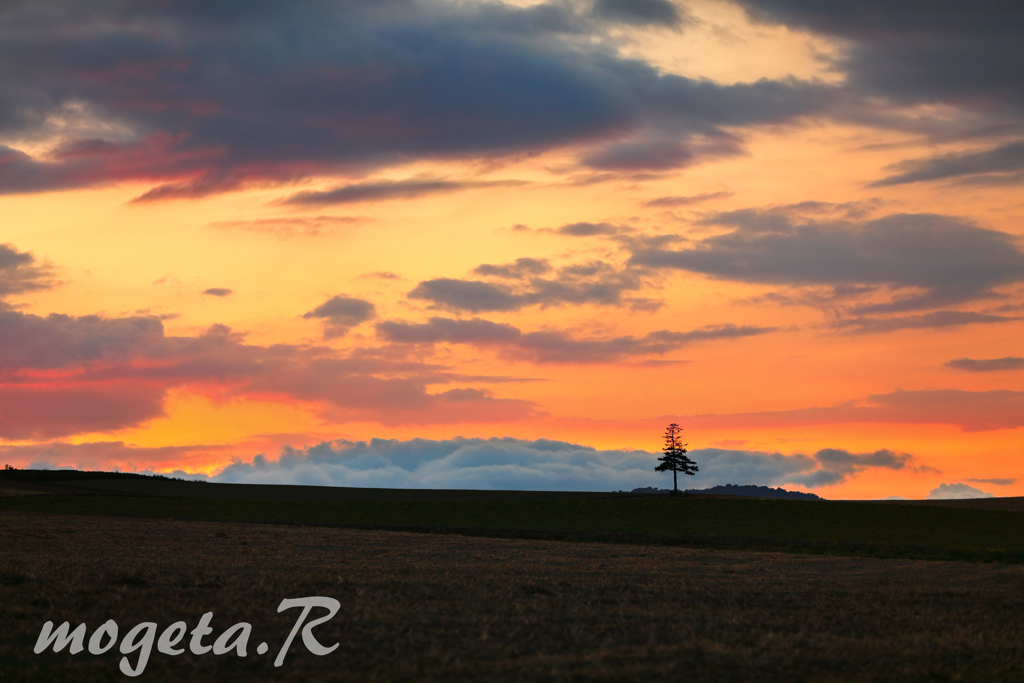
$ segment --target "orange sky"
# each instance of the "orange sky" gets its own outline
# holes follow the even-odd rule
[[[826,498],[924,497],[941,484],[961,483],[995,495],[1022,495],[1024,253],[1019,245],[1024,215],[1024,108],[1011,63],[993,72],[984,52],[943,78],[941,50],[988,41],[996,56],[1007,27],[948,16],[958,35],[888,2],[888,21],[802,15],[798,3],[771,1],[670,3],[664,0],[453,5],[439,0],[396,8],[300,3],[272,9],[230,6],[218,17],[176,4],[142,10],[112,0],[90,18],[66,13],[57,2],[0,11],[0,27],[25,39],[0,52],[0,199],[0,447],[10,464],[219,474],[227,465],[292,451],[300,461],[237,471],[290,483],[306,465],[333,484],[565,488],[572,457],[595,489],[668,485],[653,469],[666,424],[679,421],[701,471],[687,485],[758,484],[813,491]],[[347,480],[346,442],[376,439],[437,441],[435,460],[404,466],[399,443]],[[452,438],[512,437],[507,447],[479,445],[471,465],[447,445]],[[302,449],[333,442],[329,474]],[[877,64],[897,59],[907,68],[883,74]],[[647,475],[632,450],[651,452]]]

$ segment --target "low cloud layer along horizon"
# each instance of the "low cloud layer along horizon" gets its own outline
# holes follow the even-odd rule
[[[978,498],[994,498],[994,494],[981,490],[963,483],[954,483],[950,484],[942,483],[928,494],[927,499],[932,500],[971,499]]]
[[[671,476],[654,472],[660,453],[632,450],[604,450],[555,440],[503,438],[410,439],[377,439],[355,442],[340,440],[303,448],[284,447],[276,460],[260,453],[250,462],[236,461],[211,477],[176,471],[173,475],[227,483],[281,484],[388,488],[427,488],[504,490],[626,491],[641,487],[671,487]],[[932,469],[917,466],[912,456],[883,449],[872,453],[853,453],[838,449],[823,449],[812,455],[708,448],[690,451],[689,456],[701,469],[695,477],[680,476],[679,488],[706,488],[723,484],[788,485],[816,488],[842,483],[862,470],[877,468],[920,471]],[[38,461],[33,467],[48,465]]]

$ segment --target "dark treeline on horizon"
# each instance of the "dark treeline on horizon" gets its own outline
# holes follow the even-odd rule
[[[825,500],[816,494],[794,491],[789,491],[782,488],[772,488],[767,486],[726,484],[704,489],[687,489],[682,492],[688,494],[719,495],[727,495],[753,497],[801,500]],[[640,493],[665,494],[671,493],[671,489],[663,489],[652,487],[634,488],[631,493]]]

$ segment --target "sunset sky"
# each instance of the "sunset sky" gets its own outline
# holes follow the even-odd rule
[[[542,3],[432,0],[131,0],[9,0],[0,8],[0,461],[17,466],[197,473],[219,480],[363,486],[612,490],[671,485],[671,476],[654,472],[666,425],[677,421],[701,472],[679,483],[695,489],[728,483],[782,486],[831,498],[925,497],[945,483],[1000,496],[1024,495],[1024,52],[1024,3],[921,0],[823,3],[806,0],[554,0]]]

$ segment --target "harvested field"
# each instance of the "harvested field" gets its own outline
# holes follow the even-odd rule
[[[7,681],[70,681],[123,680],[115,649],[105,655],[31,652],[43,621],[86,623],[90,634],[105,620],[114,618],[123,633],[140,622],[155,621],[162,629],[178,619],[195,628],[203,612],[214,612],[208,644],[237,621],[253,624],[247,657],[153,653],[143,676],[146,681],[302,680],[401,681],[560,680],[819,681],[1024,680],[1024,566],[793,555],[742,551],[513,540],[307,527],[0,512],[0,679]],[[314,631],[324,645],[341,644],[333,653],[320,657],[307,653],[298,635],[280,669],[272,663],[299,610],[276,614],[281,598],[332,596],[342,603],[337,616]],[[271,644],[267,655],[254,652],[261,640]]]

